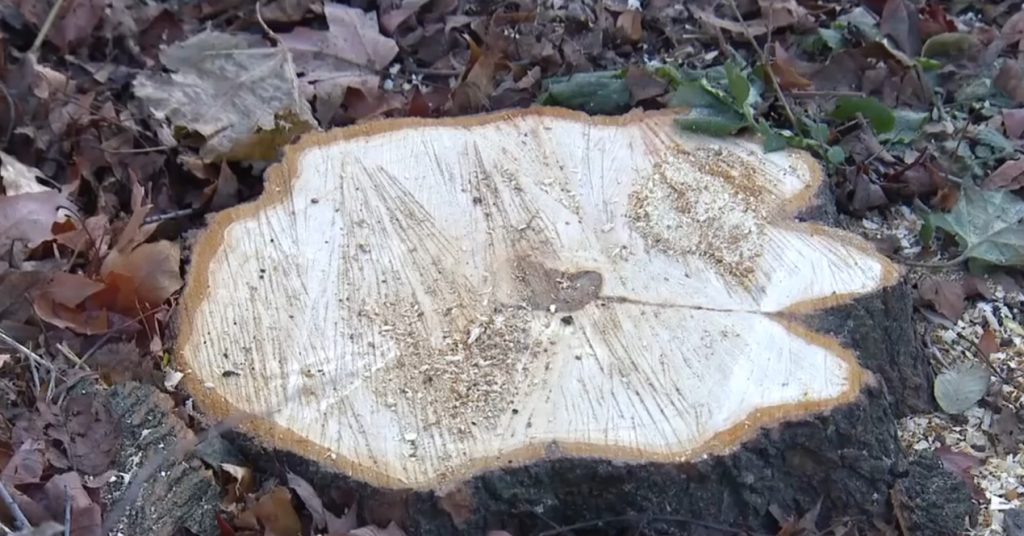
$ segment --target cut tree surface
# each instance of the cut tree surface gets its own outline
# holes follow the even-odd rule
[[[270,173],[265,193],[258,201],[220,214],[196,245],[182,308],[177,354],[188,388],[204,408],[219,416],[241,411],[260,415],[246,430],[266,444],[298,453],[376,487],[436,489],[490,469],[521,465],[553,456],[585,456],[628,462],[679,462],[732,450],[761,427],[816,414],[855,399],[872,377],[837,339],[801,326],[797,317],[888,288],[899,280],[896,268],[855,236],[794,217],[813,202],[823,179],[817,162],[799,151],[764,154],[754,141],[713,139],[681,132],[666,113],[597,119],[554,109],[535,110],[441,121],[395,120],[307,136]]]

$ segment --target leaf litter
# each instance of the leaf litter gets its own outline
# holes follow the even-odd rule
[[[953,471],[975,482],[987,509],[978,530],[998,534],[1006,511],[1021,506],[1019,442],[1022,395],[1013,373],[1021,368],[1020,232],[1021,136],[1024,131],[1023,16],[995,2],[973,11],[956,4],[919,6],[898,0],[816,5],[790,0],[729,3],[552,3],[398,2],[349,6],[303,0],[265,1],[260,12],[228,0],[154,6],[66,0],[58,21],[33,54],[26,54],[47,16],[46,5],[21,0],[4,13],[6,45],[20,53],[0,67],[18,115],[1,115],[0,200],[1,291],[0,328],[53,365],[53,372],[4,344],[1,349],[20,416],[18,437],[0,437],[12,455],[3,473],[26,486],[45,480],[74,484],[74,475],[101,468],[114,446],[104,442],[97,403],[65,397],[54,407],[46,389],[93,367],[105,383],[175,374],[163,358],[163,335],[188,255],[187,235],[206,212],[226,208],[259,193],[262,162],[275,159],[281,146],[305,131],[385,117],[455,115],[544,102],[604,114],[684,105],[679,126],[710,135],[745,133],[760,136],[768,150],[791,146],[810,150],[825,162],[839,197],[842,220],[897,258],[928,265],[963,256],[954,273],[911,267],[922,312],[921,330],[939,374],[965,370],[981,384],[980,362],[990,374],[986,393],[962,397],[971,380],[945,382],[965,410],[956,418],[941,413],[905,419],[900,434],[911,448],[934,449]],[[233,491],[222,524],[237,533],[305,529],[310,521],[332,534],[395,534],[403,520],[373,519],[383,525],[359,529],[355,499],[322,495],[294,474],[258,489],[226,477]],[[25,508],[49,517],[46,496],[28,497],[15,488]],[[73,499],[89,516],[102,510],[77,492]],[[66,341],[65,352],[43,344],[42,334]],[[72,520],[76,532],[89,533],[96,519]]]

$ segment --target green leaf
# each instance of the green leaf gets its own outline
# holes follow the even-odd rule
[[[838,31],[834,29],[824,28],[819,28],[817,34],[820,39],[833,51],[845,48],[846,45],[846,41],[841,31]]]
[[[742,109],[746,107],[751,93],[751,87],[749,82],[739,66],[733,62],[727,62],[725,66],[728,86],[730,94],[736,106]]]
[[[687,81],[682,81],[672,95],[669,102],[669,107],[683,107],[687,108],[706,107],[725,107],[726,103],[722,102],[719,98],[714,95],[705,83],[699,80],[689,80]]]
[[[726,136],[734,134],[744,127],[748,125],[747,119],[733,110],[722,108],[695,107],[689,110],[685,116],[679,118],[675,121],[682,129],[711,136]]]
[[[988,390],[991,378],[989,370],[981,363],[970,362],[968,363],[959,363],[952,368],[944,371],[936,377],[933,388],[933,392],[940,407],[946,412],[952,414],[959,414],[975,406],[984,396]]]
[[[969,180],[965,180],[958,203],[950,213],[931,213],[927,222],[955,235],[962,250],[963,257],[979,259],[999,266],[1024,266],[1024,202],[1021,198],[1005,190],[989,191],[982,190]]]
[[[878,136],[879,141],[886,143],[892,142],[897,143],[908,143],[914,140],[921,133],[921,128],[929,119],[929,112],[919,112],[903,109],[896,109],[894,113],[895,122],[894,127],[891,131]]]
[[[788,140],[780,133],[770,126],[767,122],[762,121],[757,124],[757,130],[763,139],[763,150],[766,152],[775,152],[787,148],[789,144]]]
[[[677,68],[672,65],[662,65],[654,69],[654,75],[660,79],[668,83],[671,88],[674,89],[678,88],[685,81],[682,75]]]
[[[836,165],[840,165],[844,163],[846,158],[845,151],[839,146],[830,146],[826,152],[826,157],[830,163]]]
[[[541,98],[541,102],[546,105],[560,106],[598,115],[611,115],[625,112],[630,108],[631,100],[629,89],[619,71],[600,71],[602,72],[582,73],[566,77],[553,78],[545,82],[547,91]]]
[[[805,121],[807,128],[807,130],[811,138],[822,145],[827,145],[829,136],[829,126],[823,123],[812,121]]]
[[[837,100],[836,107],[832,114],[833,118],[842,121],[847,121],[855,118],[858,113],[869,121],[877,134],[891,131],[895,125],[895,117],[892,110],[876,99],[871,97],[842,97]]]

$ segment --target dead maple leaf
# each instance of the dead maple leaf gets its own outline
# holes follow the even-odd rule
[[[61,215],[61,209],[70,209],[70,203],[64,193],[52,190],[33,192],[10,196],[0,196],[0,249],[5,257],[15,243],[27,246],[33,246],[53,237],[52,228],[55,223],[64,219]]]
[[[1024,188],[1024,159],[1005,161],[1001,166],[991,173],[981,184],[982,188],[990,190],[1000,189],[1013,190]]]
[[[966,299],[963,287],[960,282],[942,279],[932,276],[926,276],[917,283],[918,295],[925,301],[933,306],[937,311],[950,320],[955,321],[961,317],[966,308]]]
[[[347,516],[340,518],[325,508],[319,496],[310,484],[305,480],[289,471],[287,475],[288,485],[300,498],[313,519],[314,529],[327,529],[329,536],[341,535],[356,528],[354,514],[350,521]]]
[[[107,6],[105,0],[67,0],[61,8],[62,13],[48,35],[49,40],[59,47],[63,52],[67,52],[94,36],[97,28],[102,20]]]
[[[1002,109],[1001,114],[1004,127],[1007,137],[1014,139],[1020,139],[1024,131],[1024,108],[1016,109]]]
[[[376,15],[354,7],[331,3],[324,5],[324,14],[328,24],[328,31],[316,30],[300,27],[291,32],[280,35],[281,44],[290,51],[298,71],[303,95],[306,99],[317,98],[317,117],[321,124],[327,125],[343,100],[347,89],[352,87],[369,91],[377,89],[380,79],[378,72],[389,64],[398,52],[398,46],[393,40],[380,34]]]
[[[59,272],[54,274],[49,282],[36,289],[31,295],[33,307],[37,315],[43,320],[58,327],[69,329],[81,334],[95,334],[104,333],[111,328],[110,318],[106,311],[86,310],[83,305],[85,300],[104,289],[104,284],[80,275]]]
[[[500,62],[500,54],[495,51],[482,47],[466,34],[461,34],[470,47],[470,60],[459,84],[452,92],[451,103],[451,109],[456,114],[479,112],[485,110],[489,107],[489,101],[495,90],[495,78]]]
[[[136,96],[160,119],[166,119],[177,128],[204,137],[199,155],[208,160],[269,160],[275,158],[279,147],[291,141],[294,136],[315,128],[316,122],[307,101],[300,93],[295,67],[287,48],[264,48],[262,39],[255,35],[222,33],[207,31],[164,49],[159,56],[171,74],[147,73],[136,78],[133,88]]]
[[[736,21],[719,17],[712,12],[701,8],[693,8],[692,12],[704,25],[721,30],[727,31],[731,33],[753,37],[761,36],[768,33],[769,29],[768,22],[762,19],[746,21]]]
[[[0,478],[6,484],[11,486],[29,483],[39,483],[46,465],[45,458],[45,445],[42,440],[31,439],[23,442],[14,453],[4,468]]]
[[[636,105],[638,102],[664,95],[668,89],[668,84],[643,68],[632,66],[626,71],[625,82],[630,92],[631,100],[631,104]]]
[[[761,10],[761,18],[767,22],[767,29],[772,30],[788,27],[808,22],[810,18],[808,11],[794,0],[758,0],[758,4]]]
[[[292,496],[286,487],[278,486],[258,499],[252,510],[257,519],[263,527],[276,536],[300,536],[302,528],[300,520],[292,504]]]

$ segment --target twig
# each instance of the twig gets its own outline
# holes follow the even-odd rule
[[[186,208],[162,214],[159,214],[147,217],[143,221],[144,224],[151,224],[181,217],[185,217],[193,215],[197,210],[194,208]]]
[[[148,147],[128,149],[111,149],[98,145],[97,147],[104,152],[110,154],[137,154],[142,153],[164,151],[172,149],[174,147],[163,145],[165,146]]]
[[[18,530],[26,530],[32,527],[31,525],[7,489],[6,484],[0,481],[0,494],[5,505],[14,518],[15,526]]]
[[[266,24],[261,15],[261,2],[257,0],[255,4],[255,13],[257,20],[270,39],[273,40],[276,45],[280,45],[282,42],[279,36]]]
[[[61,8],[65,0],[56,0],[56,1],[49,12],[34,41],[27,53],[27,55],[33,58],[37,57],[39,49],[40,49]]]
[[[789,96],[796,98],[839,97],[845,96],[852,97],[862,97],[866,96],[863,92],[855,91],[826,90],[797,90],[789,92]]]
[[[574,530],[600,526],[609,523],[641,523],[649,521],[663,521],[689,524],[729,534],[757,534],[721,525],[679,516],[661,515],[631,515],[611,517],[579,523],[545,531],[538,534],[538,536],[552,536],[565,533]]]
[[[69,488],[66,483],[64,487],[65,495],[64,530],[64,536],[70,536],[71,526],[71,520],[72,508]]]
[[[932,262],[928,262],[916,261],[894,257],[900,262],[909,266],[936,269],[942,269],[955,267],[959,265],[967,259],[967,254],[962,254],[948,261]]]
[[[802,128],[788,102],[771,67],[766,49],[758,45],[756,41],[749,31],[744,31],[743,33],[749,42],[759,54],[765,75],[771,83],[795,132],[802,135]],[[741,13],[737,5],[735,0],[727,0],[739,22],[747,29]]]
[[[454,70],[424,68],[414,66],[406,69],[408,71],[414,74],[420,74],[426,76],[436,76],[443,77],[458,76],[462,74],[462,71]]]
[[[0,328],[0,341],[4,342],[35,363],[48,369],[51,373],[55,373],[55,369],[53,365],[46,361],[14,339],[9,336]]]
[[[16,117],[16,113],[15,104],[6,87],[6,85],[0,80],[0,92],[2,92],[7,104],[9,111],[10,120],[5,131],[3,138],[0,142],[0,147],[5,147],[13,134]]]

